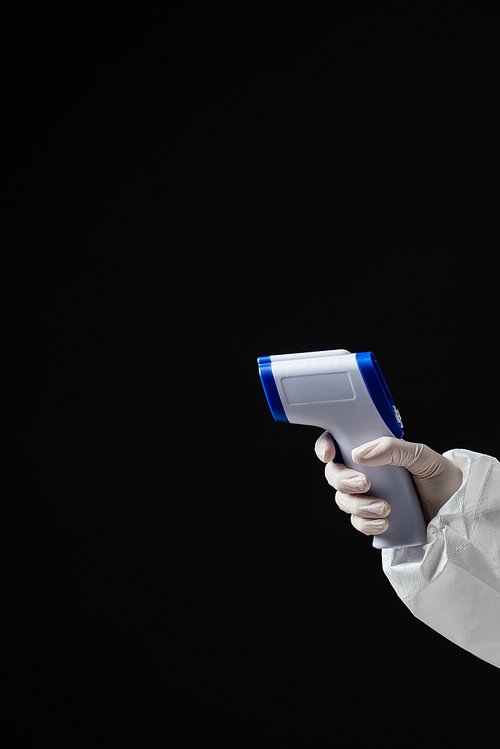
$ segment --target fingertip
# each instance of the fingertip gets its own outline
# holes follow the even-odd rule
[[[351,523],[355,529],[368,536],[375,536],[383,533],[389,528],[389,521],[386,519],[369,520],[359,516],[351,515]]]
[[[336,451],[335,446],[331,437],[328,432],[324,432],[317,440],[315,444],[315,451],[318,458],[324,463],[328,463],[334,459]]]
[[[374,535],[378,535],[385,532],[389,527],[389,521],[385,518],[383,519],[375,520],[369,522],[369,533]]]
[[[381,437],[354,448],[351,452],[352,460],[356,463],[364,465],[369,465],[383,453],[384,454],[388,451],[392,443],[388,437]]]

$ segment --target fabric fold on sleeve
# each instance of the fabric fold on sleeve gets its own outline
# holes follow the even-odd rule
[[[464,474],[462,485],[427,526],[427,545],[420,547],[382,550],[382,561],[384,572],[400,598],[418,619],[461,647],[495,666],[500,667],[500,463],[496,458],[463,449],[445,452],[445,457],[454,458]]]

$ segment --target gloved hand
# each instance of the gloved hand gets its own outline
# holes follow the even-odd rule
[[[462,482],[462,471],[455,462],[439,454],[423,444],[407,442],[396,438],[383,437],[355,448],[352,452],[353,461],[361,465],[371,466],[392,465],[405,467],[413,476],[422,507],[424,516],[427,523],[435,517],[439,510],[460,487]],[[370,488],[370,481],[364,474],[348,468],[343,464],[331,462],[335,456],[335,446],[328,432],[324,432],[316,441],[315,450],[318,457],[326,464],[325,475],[328,483],[337,490],[335,500],[338,506],[345,512],[351,514],[352,525],[358,530],[367,535],[377,535],[387,530],[390,521],[388,519],[391,509],[387,501],[366,494]]]

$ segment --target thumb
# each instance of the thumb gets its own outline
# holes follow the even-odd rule
[[[439,471],[443,460],[442,456],[425,445],[406,441],[392,437],[383,437],[376,440],[366,443],[352,451],[352,458],[355,463],[368,466],[392,465],[405,467],[410,473],[421,478],[429,478]]]

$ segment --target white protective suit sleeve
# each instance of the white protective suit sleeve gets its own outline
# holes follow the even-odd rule
[[[456,644],[492,665],[500,667],[500,462],[493,457],[462,449],[445,452],[445,457],[454,458],[464,474],[461,487],[445,504],[427,527],[427,545],[420,547],[382,550],[382,562],[384,571],[398,595],[417,618]]]

